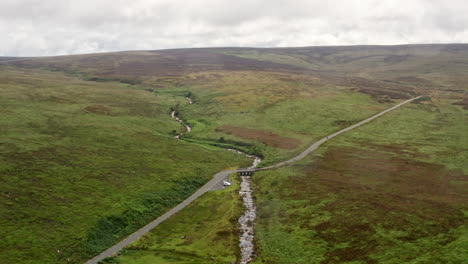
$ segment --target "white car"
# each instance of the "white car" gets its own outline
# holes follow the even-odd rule
[[[223,185],[226,186],[231,186],[232,182],[231,184],[229,181],[223,181]]]

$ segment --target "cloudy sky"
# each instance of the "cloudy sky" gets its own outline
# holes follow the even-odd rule
[[[71,54],[126,50],[158,49],[188,47],[248,46],[254,47],[374,44],[441,43],[468,43],[468,2],[464,0],[267,0],[65,0],[0,0],[0,56],[33,56]]]

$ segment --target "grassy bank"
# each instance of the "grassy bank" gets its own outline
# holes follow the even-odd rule
[[[238,217],[242,212],[242,203],[239,199],[237,178],[233,176],[233,185],[225,190],[207,193],[183,210],[122,251],[121,255],[113,260],[117,263],[126,264],[141,264],[198,263],[234,263],[239,253],[237,223]]]

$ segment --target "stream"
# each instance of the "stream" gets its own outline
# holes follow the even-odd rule
[[[104,259],[115,255],[121,250],[146,234],[154,228],[184,208],[205,193],[213,189],[218,184],[229,177],[233,173],[243,171],[243,169],[235,170],[224,170],[215,174],[212,179],[204,185],[189,197],[176,206],[133,233],[111,247],[103,251],[86,262],[86,264],[96,264]],[[254,237],[254,221],[256,218],[256,208],[253,202],[250,177],[241,177],[240,196],[241,194],[246,209],[245,213],[239,218],[240,240],[241,258],[240,263],[245,264],[250,263],[255,256],[253,241]],[[254,159],[253,164],[248,168],[254,171],[263,171],[289,165],[302,159],[314,151],[327,141],[341,134],[372,121],[377,118],[404,105],[422,97],[421,95],[402,102],[357,123],[342,129],[319,140],[314,143],[301,153],[287,160],[268,166],[261,168],[255,168],[261,160],[257,157],[249,155],[250,159]],[[176,112],[172,112],[171,117],[183,124],[185,122],[178,118],[176,119]],[[245,153],[239,152],[241,154],[246,155]]]
[[[254,256],[254,226],[256,218],[256,207],[252,195],[251,180],[251,176],[239,176],[241,179],[241,181],[239,193],[243,201],[245,207],[245,211],[243,215],[238,219],[240,236],[239,239],[239,244],[241,252],[241,257],[240,264],[245,264],[249,263],[253,260]],[[260,157],[249,155],[245,153],[239,151],[233,150],[243,154],[250,158],[254,159],[253,164],[249,168],[250,170],[254,168],[262,161]]]
[[[174,109],[171,113],[171,117],[180,123],[185,127],[186,131],[184,132],[178,133],[180,134],[175,135],[175,138],[180,139],[180,136],[191,131],[193,129],[190,126],[176,115],[176,111]]]
[[[243,200],[245,211],[238,221],[239,225],[239,245],[241,252],[241,257],[240,264],[248,264],[254,259],[254,225],[256,217],[256,207],[253,201],[250,176],[239,176],[241,180],[239,194]],[[247,169],[252,169],[257,167],[261,163],[262,159],[257,156],[251,155],[235,149],[226,148],[226,150],[238,153],[247,157],[253,160],[252,165]],[[192,129],[186,122],[178,117],[174,109],[171,113],[171,117],[183,125],[186,131],[177,134],[174,138],[180,139],[181,135],[190,132]],[[193,104],[191,97],[185,97],[189,104]]]

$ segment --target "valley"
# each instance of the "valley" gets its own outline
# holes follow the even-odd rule
[[[1,152],[0,173],[3,191],[0,197],[3,238],[0,249],[4,263],[83,263],[169,211],[192,195],[197,194],[186,206],[104,263],[232,263],[240,260],[238,219],[245,210],[238,193],[241,183],[232,173],[251,164],[252,160],[229,149],[260,157],[262,161],[249,183],[256,212],[253,263],[402,263],[459,263],[468,258],[466,250],[467,172],[466,108],[468,45],[450,44],[444,45],[319,47],[258,49],[250,48],[224,48],[141,51],[36,58],[0,64],[1,120]],[[329,136],[420,94],[424,96],[335,138]],[[233,185],[222,190],[203,189],[218,171],[227,171],[216,180],[229,178]],[[306,150],[317,141],[324,143],[312,153]],[[286,167],[274,165],[293,159]]]

